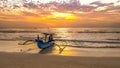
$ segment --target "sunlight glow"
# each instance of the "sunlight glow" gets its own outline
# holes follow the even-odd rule
[[[63,28],[55,30],[62,33],[64,33],[68,32],[69,29],[66,28]]]
[[[59,54],[60,51],[58,47],[56,45],[54,49],[52,52],[54,54],[58,54],[64,56],[66,56],[77,55],[76,52],[72,51],[69,47],[67,47]],[[64,48],[64,46],[60,45],[61,48]]]
[[[27,20],[29,21],[36,22],[40,23],[39,22],[52,23],[56,23],[67,22],[65,23],[70,22],[74,22],[75,21],[77,17],[72,14],[66,13],[52,12],[54,13],[49,14],[51,15],[46,15],[39,17],[29,17],[28,15]]]
[[[75,19],[75,16],[72,14],[66,13],[54,12],[53,11],[52,16],[55,18],[61,18],[69,20],[70,19]]]

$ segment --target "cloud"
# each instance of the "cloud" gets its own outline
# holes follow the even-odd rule
[[[107,25],[113,23],[114,23],[118,24],[120,20],[119,21],[120,13],[120,8],[119,1],[117,2],[110,2],[106,3],[96,0],[92,1],[92,0],[88,3],[90,4],[82,4],[80,3],[76,0],[74,0],[70,2],[66,0],[65,2],[60,2],[53,0],[55,1],[47,1],[43,3],[44,2],[40,2],[40,0],[33,0],[32,1],[28,0],[13,0],[15,1],[9,0],[1,0],[0,3],[0,19],[2,23],[2,21],[13,22],[27,22],[34,23],[32,22],[43,23],[47,23],[49,25],[56,26],[60,25],[64,26],[65,24],[66,26],[68,25],[62,22],[70,22],[71,25],[68,26],[72,26],[77,23],[78,25],[76,26],[80,26],[81,24],[86,25],[86,23],[92,26],[92,24],[95,25],[101,24],[97,22],[107,22],[105,23],[101,23]],[[111,19],[114,17],[116,19]],[[41,1],[45,1],[43,0],[41,0]],[[71,24],[72,22],[73,24]]]
[[[105,6],[113,5],[113,3],[103,3],[100,1],[96,1],[89,4],[92,5],[97,5],[98,7]]]
[[[37,1],[32,0],[34,1],[24,0],[20,0],[22,1],[16,0],[16,1],[14,4],[13,1],[8,1],[6,0],[5,2],[1,1],[0,3],[3,5],[0,6],[0,10],[1,9],[5,11],[14,11],[14,9],[20,9],[19,11],[25,12],[25,11],[27,12],[32,9],[34,10],[38,10],[40,12],[38,13],[43,12],[43,13],[46,12],[51,12],[55,11],[60,12],[75,11],[92,12],[91,11],[100,9],[101,10],[114,10],[112,9],[117,10],[119,9],[118,5],[117,7],[113,5],[115,4],[110,2],[111,3],[103,3],[100,1],[90,2],[90,4],[88,5],[83,4],[85,5],[81,5],[81,4],[77,2],[77,0],[69,2],[65,2],[67,1],[63,2],[51,1],[44,3],[42,3],[41,1],[37,0]],[[26,8],[28,10],[22,10]]]
[[[32,16],[36,17],[40,16],[36,13],[28,12],[23,11],[22,14],[22,15],[27,16]]]
[[[112,2],[108,3],[103,3],[100,1],[96,1],[89,4],[92,5],[96,5],[96,9],[93,10],[99,12],[108,13],[109,15],[110,11],[112,13],[114,14],[115,13],[117,14],[118,13],[119,15],[120,9],[120,5],[119,4],[115,4],[119,2],[111,3]],[[113,13],[113,12],[114,12],[114,13]]]

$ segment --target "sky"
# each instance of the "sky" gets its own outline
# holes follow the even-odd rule
[[[28,28],[45,27],[49,28],[47,27],[120,27],[120,0],[0,0],[0,28],[8,27],[13,28]]]

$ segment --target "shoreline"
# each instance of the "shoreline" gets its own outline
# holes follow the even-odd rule
[[[23,42],[21,41],[8,41],[10,42],[6,41],[8,42],[4,41],[0,41],[0,52],[6,52],[10,53],[10,52],[25,53],[32,53],[33,55],[33,53],[37,54],[41,53],[39,54],[47,54],[56,55],[71,56],[81,56],[96,57],[120,57],[120,48],[85,48],[71,47],[66,47],[62,52],[60,55],[59,52],[60,52],[57,46],[51,47],[44,50],[40,50],[37,46],[36,44],[27,45],[23,46],[25,45],[19,45],[17,44]]]

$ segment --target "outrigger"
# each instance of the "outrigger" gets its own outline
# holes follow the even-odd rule
[[[24,45],[31,41],[32,42],[38,43],[37,44],[38,48],[43,50],[44,49],[48,48],[54,45],[58,47],[60,52],[59,53],[59,54],[62,53],[62,52],[65,48],[67,45],[64,46],[63,44],[64,47],[62,47],[59,45],[55,44],[55,40],[53,39],[53,35],[55,34],[49,33],[41,33],[44,34],[44,37],[42,38],[40,38],[38,34],[37,37],[35,40],[28,40],[21,44],[19,45]]]
[[[47,34],[49,33],[43,33],[45,36],[44,42],[42,39],[41,40],[38,34],[37,39],[35,39],[35,41],[37,44],[38,48],[43,49],[45,49],[54,45],[56,45],[59,49],[60,52],[58,53],[61,54],[63,50],[64,50],[67,45],[65,45],[65,46],[61,48],[62,47],[54,43],[56,42],[53,40],[53,35],[55,34],[49,34],[51,33]]]

